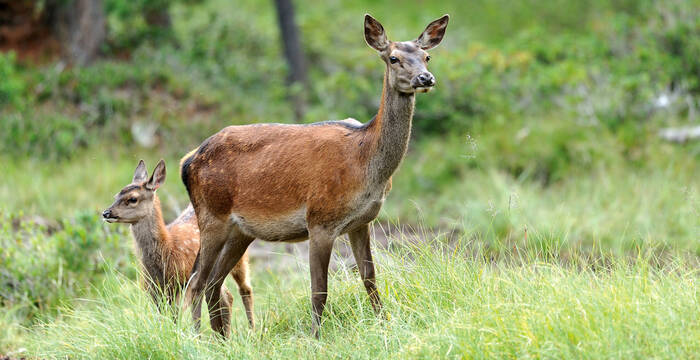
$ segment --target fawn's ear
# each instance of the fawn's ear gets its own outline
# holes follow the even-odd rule
[[[365,39],[368,45],[378,51],[383,51],[389,46],[389,42],[386,36],[383,26],[375,19],[369,14],[365,14],[364,25],[364,31]]]
[[[150,179],[146,184],[146,188],[150,190],[154,191],[160,187],[164,183],[166,176],[166,168],[164,160],[161,159],[156,166]]]
[[[144,182],[148,178],[148,174],[146,168],[146,166],[143,160],[140,160],[137,167],[136,168],[133,176],[132,183],[136,184],[140,184]]]
[[[430,23],[423,32],[418,38],[415,42],[420,48],[424,50],[428,50],[437,46],[442,40],[444,36],[446,28],[448,24],[449,20],[449,15],[445,14],[440,18]]]

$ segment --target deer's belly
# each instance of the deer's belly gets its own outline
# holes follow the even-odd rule
[[[308,239],[307,207],[301,208],[284,215],[271,216],[256,218],[245,214],[233,213],[230,217],[232,222],[239,227],[244,234],[265,241],[273,241],[294,242],[303,241]],[[375,191],[367,192],[360,196],[348,209],[346,213],[326,225],[334,229],[338,236],[353,230],[359,226],[369,223],[376,218],[384,201],[383,187]]]
[[[231,214],[231,221],[238,226],[244,234],[265,241],[273,241],[296,242],[306,240],[308,236],[306,217],[306,209],[302,208],[291,213],[279,216],[264,218],[266,219],[256,219],[240,214]]]

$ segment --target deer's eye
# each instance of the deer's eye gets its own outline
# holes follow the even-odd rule
[[[394,64],[400,61],[399,60],[398,58],[394,56],[391,56],[389,57],[390,63]]]
[[[425,60],[426,62],[430,61],[431,57],[429,56],[430,55],[426,56]]]
[[[132,197],[128,199],[127,202],[129,204],[135,204],[137,201],[138,200],[134,197]]]

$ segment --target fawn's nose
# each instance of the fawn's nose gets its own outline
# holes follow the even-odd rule
[[[435,85],[435,79],[433,75],[429,72],[423,72],[416,77],[416,82],[415,80],[414,88],[421,87],[431,87]]]
[[[111,210],[109,209],[105,210],[104,210],[102,214],[103,218],[111,218],[112,216]]]

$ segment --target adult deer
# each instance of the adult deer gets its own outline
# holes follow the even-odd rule
[[[227,127],[209,138],[181,160],[181,174],[198,218],[202,241],[198,259],[194,266],[186,298],[192,306],[193,317],[198,324],[201,313],[201,295],[203,291],[210,309],[220,300],[220,287],[226,274],[235,265],[254,239],[293,242],[310,239],[309,256],[312,293],[312,334],[317,337],[327,296],[327,273],[334,239],[343,234],[348,234],[361,277],[375,312],[380,313],[382,305],[375,283],[375,274],[370,247],[369,223],[376,217],[391,186],[391,178],[405,154],[410,135],[416,92],[428,92],[435,83],[434,76],[425,69],[430,57],[426,51],[438,45],[443,37],[450,17],[445,15],[429,24],[415,41],[389,42],[381,24],[369,15],[365,15],[364,30],[366,43],[377,51],[386,65],[381,102],[376,116],[369,123],[362,124],[353,119],[304,125],[262,124]],[[215,311],[210,310],[211,327],[222,334],[223,318]]]
[[[143,269],[148,278],[145,283],[147,290],[156,302],[161,294],[165,295],[168,302],[172,304],[179,295],[181,289],[185,286],[200,246],[200,233],[193,208],[190,204],[173,222],[166,226],[163,219],[160,202],[156,192],[165,180],[166,168],[163,159],[158,163],[149,179],[145,164],[142,159],[136,168],[131,183],[124,187],[116,194],[114,203],[102,213],[104,220],[111,223],[129,223],[135,240]],[[253,306],[253,297],[248,275],[248,257],[245,253],[230,271],[239,288],[239,292],[246,311],[250,327],[254,327]],[[222,297],[220,310],[224,315],[224,331],[228,332],[232,298],[230,293],[223,285],[220,290]]]

